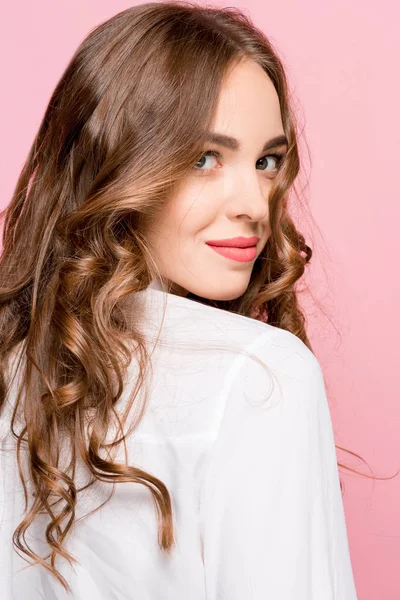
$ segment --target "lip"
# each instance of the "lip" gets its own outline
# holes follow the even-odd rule
[[[260,238],[256,236],[246,238],[241,236],[240,237],[228,238],[230,239],[210,240],[205,243],[211,246],[229,248],[241,248],[239,249],[247,248],[251,246],[255,247]]]
[[[251,262],[255,260],[257,256],[257,246],[250,246],[241,248],[232,246],[219,246],[208,244],[211,249],[217,253],[229,259],[233,260],[237,262]]]

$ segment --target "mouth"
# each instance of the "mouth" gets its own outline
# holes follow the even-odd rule
[[[215,247],[225,247],[245,248],[252,247],[256,246],[260,238],[256,236],[248,237],[238,236],[240,237],[228,238],[230,239],[210,240],[205,243]]]
[[[254,261],[257,255],[257,246],[255,245],[243,247],[233,246],[218,246],[213,244],[207,243],[210,248],[220,255],[231,260],[238,262],[249,262]]]

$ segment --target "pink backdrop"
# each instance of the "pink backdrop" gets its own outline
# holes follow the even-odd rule
[[[398,175],[400,171],[399,66],[400,47],[398,29],[400,11],[395,0],[377,2],[370,0],[323,0],[246,1],[246,5],[230,1],[218,4],[243,7],[275,44],[285,63],[307,144],[302,140],[304,173],[300,182],[309,201],[314,222],[301,220],[298,224],[306,234],[311,227],[310,245],[314,248],[313,263],[307,278],[315,299],[305,298],[313,347],[324,369],[337,444],[362,455],[377,476],[390,476],[400,467],[399,404],[399,370],[400,247],[398,225],[400,210]],[[13,2],[3,6],[1,46],[3,89],[1,97],[1,208],[8,204],[20,170],[54,86],[78,44],[97,23],[134,4],[122,1],[78,0],[60,1],[40,0],[34,3]],[[359,600],[400,600],[400,477],[386,481],[373,481],[341,472],[345,488],[344,500],[351,555]],[[366,471],[363,463],[339,451],[338,458],[357,469]]]

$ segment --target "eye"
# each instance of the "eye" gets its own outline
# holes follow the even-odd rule
[[[268,172],[275,172],[279,171],[282,162],[285,154],[275,153],[277,154],[270,154],[262,157],[256,162],[257,166],[261,165],[261,170]],[[215,164],[215,159],[214,164],[212,159],[221,158],[221,156],[219,152],[213,150],[209,150],[203,154],[197,162],[193,167],[193,169],[202,172],[201,174],[206,174],[214,168]],[[268,168],[268,160],[272,160],[272,168]],[[262,168],[263,164],[267,168]],[[207,164],[207,159],[211,159],[208,162]]]
[[[257,161],[257,165],[262,164],[266,164],[268,159],[273,159],[273,162],[275,162],[276,166],[269,170],[275,171],[278,171],[281,165],[284,155],[282,154],[271,154],[265,156],[261,158]],[[267,170],[269,169],[260,169],[263,170]]]
[[[220,157],[220,155],[218,152],[209,150],[206,153],[202,155],[193,168],[197,170],[206,171],[210,170],[214,167],[209,166],[208,167],[204,169],[204,159],[207,158],[213,158]]]

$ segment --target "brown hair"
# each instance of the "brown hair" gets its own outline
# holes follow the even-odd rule
[[[271,236],[256,262],[247,291],[239,299],[211,304],[261,320],[266,309],[269,323],[294,333],[311,349],[295,288],[313,254],[288,214],[287,199],[300,167],[294,115],[289,105],[289,94],[283,66],[267,37],[239,9],[202,6],[184,2],[152,2],[127,9],[92,30],[76,51],[54,91],[6,211],[1,215],[4,220],[3,249],[0,265],[0,307],[1,341],[0,406],[5,403],[7,362],[19,342],[27,361],[10,426],[17,439],[18,468],[24,485],[27,514],[14,533],[14,546],[54,574],[68,591],[68,584],[54,566],[57,553],[72,561],[62,544],[73,524],[78,491],[74,479],[77,458],[82,459],[94,481],[142,483],[151,491],[159,517],[159,545],[164,551],[172,550],[174,539],[170,493],[162,481],[134,466],[114,462],[110,453],[105,457],[100,449],[125,442],[123,426],[115,408],[123,390],[124,373],[132,355],[133,340],[140,368],[130,407],[144,381],[149,364],[145,342],[134,322],[129,324],[122,309],[124,298],[132,298],[159,274],[149,245],[141,232],[144,221],[155,218],[174,186],[197,161],[203,150],[202,134],[212,122],[221,84],[229,69],[246,57],[257,61],[269,76],[279,96],[283,126],[290,145],[278,177],[274,180],[269,200]],[[41,511],[51,518],[45,534],[50,548],[50,564],[30,549],[24,533]],[[28,444],[30,478],[34,487],[34,500],[29,510],[20,454],[22,444]],[[61,434],[71,442],[70,463],[63,467],[60,463]],[[112,424],[118,425],[114,445],[104,443]],[[24,423],[19,435],[15,433],[16,415],[20,407]],[[84,434],[89,413],[88,441]]]

